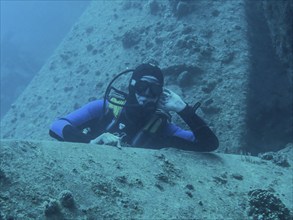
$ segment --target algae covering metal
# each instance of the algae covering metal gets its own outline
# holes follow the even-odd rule
[[[289,219],[292,212],[292,167],[293,149],[291,145],[284,151],[279,153],[287,157],[288,166],[279,166],[271,161],[246,155],[239,155],[189,152],[172,149],[152,150],[126,147],[121,149],[109,146],[55,142],[41,142],[26,140],[1,140],[0,151],[0,219],[137,219],[250,219]]]

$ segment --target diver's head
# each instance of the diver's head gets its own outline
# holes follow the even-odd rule
[[[137,104],[143,106],[154,108],[156,105],[163,90],[164,79],[163,74],[160,68],[149,63],[147,64],[142,64],[137,67],[134,71],[131,78],[129,86],[129,96],[131,104]]]

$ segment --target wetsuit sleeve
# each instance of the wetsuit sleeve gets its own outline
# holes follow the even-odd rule
[[[167,125],[167,133],[171,134],[172,136],[171,140],[173,145],[180,146],[181,149],[188,150],[203,152],[207,152],[212,151],[217,149],[219,145],[218,139],[214,133],[207,125],[194,111],[191,107],[187,105],[182,111],[178,113],[179,115],[189,127],[190,127],[191,131],[187,131],[173,124]]]
[[[103,103],[102,99],[97,101],[93,101],[62,118],[59,119],[52,123],[49,132],[50,136],[60,141],[77,142],[84,143],[88,143],[94,138],[89,135],[82,132],[79,128],[86,124],[92,120],[96,119],[98,120],[102,115]]]

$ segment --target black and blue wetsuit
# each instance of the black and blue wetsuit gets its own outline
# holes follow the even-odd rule
[[[148,141],[144,136],[144,141],[137,142],[138,137],[145,125],[150,120],[141,116],[141,120],[132,121],[123,108],[117,120],[113,112],[108,107],[108,103],[106,103],[107,114],[103,114],[103,100],[96,100],[71,113],[66,116],[55,121],[51,126],[49,134],[54,138],[61,141],[88,143],[93,139],[106,132],[121,134],[123,135],[122,141],[130,145],[141,146],[148,148],[152,148],[175,147],[181,149],[193,151],[212,151],[218,148],[218,139],[212,131],[200,117],[196,115],[193,109],[187,105],[182,111],[178,113],[188,126],[190,127],[191,131],[185,130],[172,123],[165,121],[160,127],[156,134],[152,134],[147,137]],[[143,143],[141,144],[133,144],[136,143]]]

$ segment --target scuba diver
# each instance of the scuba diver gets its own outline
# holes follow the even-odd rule
[[[168,147],[172,147],[185,150],[201,152],[209,152],[217,149],[219,144],[218,139],[208,125],[194,112],[200,105],[190,106],[182,100],[180,96],[168,89],[164,88],[164,77],[160,68],[149,63],[138,65],[137,69],[124,71],[114,78],[107,88],[104,99],[93,101],[52,123],[49,132],[50,136],[60,141],[113,145],[120,148],[122,143],[126,146],[149,148],[158,149]],[[128,87],[128,94],[118,90],[111,85],[119,76],[128,72],[133,72]],[[190,128],[190,130],[185,130],[172,123],[170,117],[169,111],[176,112]],[[108,95],[114,90],[118,94],[116,97]]]

